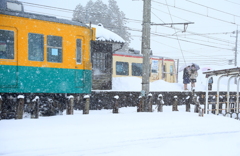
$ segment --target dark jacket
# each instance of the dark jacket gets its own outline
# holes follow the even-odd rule
[[[183,79],[186,78],[190,78],[190,72],[189,74],[190,71],[186,68],[184,68],[183,75]]]

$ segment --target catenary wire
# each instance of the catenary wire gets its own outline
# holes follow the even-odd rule
[[[189,0],[184,0],[186,1],[200,6],[205,7],[209,9],[210,9],[223,13],[237,17],[240,17],[239,15],[232,14],[227,12],[223,11],[210,7],[204,5],[194,2],[193,2]]]
[[[234,4],[240,5],[240,3],[233,2],[228,0],[224,0],[226,1]]]
[[[203,14],[188,10],[174,6],[169,5],[159,2],[158,2],[154,0],[153,1],[153,2],[163,5],[175,8],[176,9],[182,10],[188,12],[202,16],[209,18],[210,18],[220,21],[231,24],[238,25],[240,25],[232,22],[227,21],[217,18],[211,16],[207,16]]]

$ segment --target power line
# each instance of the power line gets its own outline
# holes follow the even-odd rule
[[[222,41],[223,42],[230,43],[230,42],[225,40],[225,41],[221,39],[211,37],[207,36],[201,36],[206,38],[210,39],[208,38],[215,40]],[[171,26],[172,27],[166,26],[165,27],[172,29],[177,30],[176,29],[180,30],[181,29]],[[200,35],[200,34],[188,31],[186,32],[196,35]],[[153,13],[158,19],[162,21],[158,16]],[[174,34],[176,34],[176,31],[175,32]],[[233,42],[232,44],[234,44]]]
[[[240,5],[240,3],[233,2],[228,0],[224,0],[226,1],[234,4]]]
[[[233,50],[231,49],[219,47],[214,46],[210,45],[203,44],[190,41],[181,39],[178,40],[183,41],[190,43],[196,44],[204,46],[206,46],[214,48],[222,49],[229,50]],[[159,36],[167,38],[174,39],[174,38],[161,35],[153,33],[150,34],[154,35]]]
[[[197,34],[185,34],[185,33],[181,35],[182,34],[178,34],[178,36],[195,36],[193,35],[201,36],[214,35],[221,35],[225,34],[223,35],[229,34],[233,34],[233,32],[219,32],[217,33],[211,33]],[[174,34],[166,34],[166,36],[174,36]]]
[[[175,30],[175,33],[177,38],[179,47],[184,61],[186,64],[185,58],[181,45],[177,34],[176,33],[177,33],[176,30],[177,29],[173,29]],[[170,12],[169,7],[167,7],[168,9],[169,14],[171,18],[172,24],[173,22],[172,16]],[[167,1],[165,0],[165,1],[167,5]]]
[[[208,36],[203,35],[193,32],[189,31],[186,31],[186,32],[200,36],[206,38],[215,40],[223,42],[230,43],[230,41],[221,39]],[[173,29],[174,28],[179,30],[183,30],[178,28],[171,26],[173,27],[163,26],[171,29]],[[234,44],[233,42],[232,44]]]
[[[202,16],[210,18],[221,21],[227,23],[233,24],[236,25],[240,25],[232,22],[227,21],[217,18],[211,16],[207,16],[203,14],[198,13],[193,11],[188,10],[174,6],[169,5],[159,2],[153,0],[153,2],[163,5],[175,8],[176,9],[178,9],[188,12]]]
[[[169,15],[169,13],[167,13],[158,9],[152,7],[152,9],[157,10],[158,11]],[[179,17],[174,15],[171,16],[175,17],[179,19],[183,19],[182,20],[190,22],[190,21]]]
[[[199,54],[200,53],[195,53],[190,51],[184,50],[183,51],[196,55],[198,55],[198,57],[209,57],[209,54],[208,56]],[[160,44],[170,47],[174,49],[180,50],[180,49],[173,46],[168,45],[161,42],[157,41],[153,39],[152,40]],[[228,54],[227,56],[229,56]],[[218,56],[219,56],[219,55],[218,54]],[[221,56],[222,56],[222,55],[221,54]]]
[[[231,50],[232,52],[232,49],[225,48],[221,47],[218,47],[210,45],[203,44],[190,41],[182,39],[178,39],[185,42],[186,42],[200,45],[209,47],[214,48],[220,49]],[[166,36],[159,34],[151,32],[152,35],[163,37],[172,39],[176,39],[168,36]],[[141,30],[134,29],[136,30],[128,28],[128,30],[134,31],[141,32]]]
[[[220,45],[226,46],[230,46],[232,45],[223,44],[214,42],[201,40],[199,39],[186,37],[181,37],[180,35],[181,38],[186,38],[187,39],[199,41],[204,42],[215,44]],[[178,36],[178,37],[179,37],[179,36]]]
[[[216,9],[203,5],[195,2],[189,1],[191,0],[185,0],[187,1],[194,4],[204,7],[206,7],[206,8],[214,10],[220,12],[230,15],[237,17],[240,17],[240,16],[229,13]]]
[[[39,12],[30,10],[25,10],[33,13],[40,14],[49,16],[53,16],[56,17],[54,16],[62,17],[67,19],[71,19],[71,17],[63,16],[58,15],[54,14],[49,14],[48,12],[48,14],[43,12]]]
[[[43,8],[47,8],[53,10],[60,10],[64,11],[62,10],[70,12],[75,12],[75,10],[72,10],[63,8],[55,7],[44,5],[42,5],[34,3],[30,3],[22,1],[19,1],[19,2],[34,6],[42,7]]]

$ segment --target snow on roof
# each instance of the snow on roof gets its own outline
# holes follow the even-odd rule
[[[121,42],[125,42],[125,40],[118,35],[109,30],[105,29],[102,24],[94,25],[92,24],[91,26],[95,28],[96,28],[96,40],[101,41],[106,41]]]

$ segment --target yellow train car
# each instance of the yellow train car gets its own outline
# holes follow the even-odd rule
[[[88,26],[82,23],[68,20],[60,19],[55,17],[29,13],[24,12],[22,3],[15,1],[3,0],[0,4],[0,87],[0,93],[90,93],[92,84],[91,77],[92,73],[91,54],[90,49],[91,41],[95,39],[95,29]]]
[[[115,52],[113,55],[113,65],[112,63],[113,71],[112,76],[115,77],[137,77],[141,78],[142,76],[142,68],[143,56],[139,54],[130,53],[122,52]],[[176,75],[175,62],[173,59],[160,57],[158,56],[151,56],[150,61],[151,70],[150,75],[150,81],[152,82],[158,80],[163,80],[167,82],[174,83],[176,82]]]

